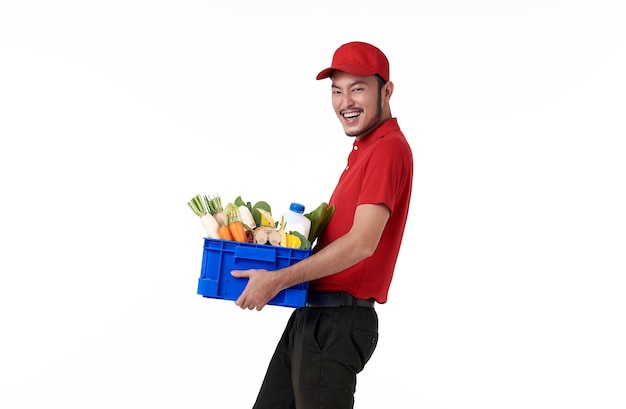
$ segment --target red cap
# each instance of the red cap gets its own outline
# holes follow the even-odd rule
[[[377,74],[381,76],[385,81],[389,81],[389,63],[387,58],[381,50],[370,44],[363,42],[350,42],[339,47],[334,53],[331,66],[323,70],[317,75],[316,79],[319,80],[330,77],[333,70],[338,70],[343,71],[360,76],[367,76]]]

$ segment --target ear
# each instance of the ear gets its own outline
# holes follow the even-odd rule
[[[387,82],[383,87],[382,91],[382,95],[384,100],[389,100],[391,96],[393,93],[394,88],[394,84],[390,81],[387,81]]]

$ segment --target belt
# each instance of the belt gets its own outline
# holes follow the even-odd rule
[[[353,297],[352,295],[346,292],[309,292],[306,303],[306,307],[337,307],[346,306],[374,308],[374,298],[366,299],[361,299]]]

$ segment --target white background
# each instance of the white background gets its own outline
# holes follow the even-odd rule
[[[196,294],[204,230],[186,203],[197,194],[220,194],[224,200],[268,201],[276,214],[298,200],[311,209],[328,198],[351,147],[331,109],[329,82],[314,79],[340,44],[355,40],[373,42],[389,56],[395,91],[390,104],[414,150],[415,180],[411,214],[387,305],[378,306],[381,333],[378,349],[357,382],[357,408],[497,409],[626,408],[626,261],[625,123],[626,103],[626,7],[623,1],[333,2],[230,2],[132,1],[4,1],[0,7],[0,327],[0,407],[7,408],[246,408],[252,405],[270,356],[292,309],[270,306],[259,312],[241,311],[232,302],[202,298]]]

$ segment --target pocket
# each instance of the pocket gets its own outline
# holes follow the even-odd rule
[[[332,342],[332,337],[335,332],[335,323],[334,325],[335,312],[333,308],[309,308],[308,323],[308,327],[312,331],[310,336],[314,343],[317,347],[319,352],[323,351],[328,343]],[[307,339],[309,336],[307,333]]]
[[[361,360],[361,367],[356,371],[359,372],[362,370],[373,354],[376,348],[378,340],[378,333],[376,332],[355,329],[352,332],[352,340],[360,356]]]

